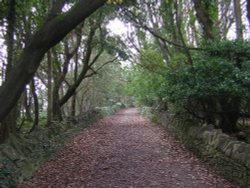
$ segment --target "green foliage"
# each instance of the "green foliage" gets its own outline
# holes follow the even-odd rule
[[[204,50],[193,53],[193,65],[185,63],[186,59],[182,53],[176,53],[171,57],[171,66],[165,66],[162,60],[160,53],[153,49],[153,45],[147,45],[141,52],[139,58],[139,63],[135,65],[129,73],[129,83],[126,90],[129,95],[135,97],[137,104],[153,105],[157,104],[157,107],[163,105],[174,112],[182,113],[187,112],[194,117],[202,119],[210,123],[214,123],[225,131],[231,132],[236,130],[236,123],[242,109],[246,107],[247,102],[250,98],[250,43],[246,41],[217,41],[204,44],[200,47]],[[166,102],[169,105],[165,106]],[[227,127],[230,127],[227,131]]]
[[[136,75],[136,72],[132,72],[131,76],[133,76],[133,77],[130,81],[129,85],[127,87],[127,93],[131,95],[132,96],[136,97],[139,103],[145,103],[150,105],[151,104],[161,98],[162,94],[162,90],[164,90],[164,81],[165,81],[163,76],[152,74],[147,73],[147,75],[145,78],[145,73],[140,73],[139,71]]]
[[[128,58],[128,57],[127,53],[125,49],[126,49],[126,47],[122,40],[118,37],[110,36],[109,35],[104,43],[105,47],[105,49],[107,52],[109,54],[113,56],[119,55],[118,56],[123,60],[127,60]]]
[[[124,104],[123,104],[120,102],[117,103],[113,104],[115,105],[102,107],[97,107],[96,110],[98,110],[103,117],[111,115],[117,111],[118,110],[125,107]]]
[[[213,0],[208,2],[210,3],[209,6],[209,12],[212,19],[213,20],[217,21],[218,19],[219,12],[218,7],[218,1],[217,0]]]
[[[193,66],[184,64],[177,68],[169,68],[166,74],[167,85],[165,101],[166,100],[173,103],[176,109],[183,109],[183,108],[193,115],[196,114],[196,117],[202,117],[205,119],[209,117],[209,121],[215,122],[219,120],[218,127],[225,126],[221,124],[228,124],[232,122],[232,129],[233,129],[241,111],[245,104],[245,101],[249,101],[250,97],[250,69],[249,42],[239,41],[220,41],[207,44],[203,47],[205,51],[195,54],[194,62]],[[234,122],[228,120],[234,116]]]
[[[15,187],[17,183],[21,182],[25,179],[30,178],[34,172],[38,169],[39,166],[48,160],[53,158],[55,153],[59,149],[73,136],[83,129],[89,126],[101,118],[103,116],[97,111],[90,111],[85,113],[71,119],[70,118],[62,122],[52,122],[51,127],[48,127],[36,129],[30,134],[20,134],[17,138],[16,135],[11,135],[9,139],[5,141],[5,143],[0,145],[0,187],[3,188]],[[116,108],[121,104],[117,104],[112,108]]]
[[[184,66],[176,70],[170,69],[167,74],[167,78],[169,86],[169,88],[167,91],[167,96],[170,101],[174,102],[187,99],[194,98],[199,99],[203,98],[220,96],[222,95],[226,96],[230,96],[249,97],[249,88],[245,85],[250,82],[250,67],[246,65],[246,68],[243,70],[239,69],[235,64],[235,62],[225,60],[225,59],[214,57],[213,59],[212,57],[208,59],[201,59],[192,66]]]
[[[14,187],[14,184],[13,179],[17,176],[19,175],[16,170],[14,164],[12,164],[10,160],[0,154],[0,162],[1,160],[0,167],[0,186],[1,188],[5,188]]]
[[[230,41],[228,40],[222,40],[224,41],[220,41],[208,42],[203,45],[207,48],[206,49],[205,56],[213,57],[214,56],[223,58],[226,60],[243,62],[243,63],[247,64],[246,60],[247,61],[250,61],[250,43],[249,41],[239,40]]]
[[[151,105],[155,102],[160,100],[163,98],[165,89],[165,83],[164,72],[166,68],[163,61],[160,53],[151,48],[146,48],[148,49],[143,50],[139,57],[140,63],[134,66],[132,69],[128,70],[129,71],[128,76],[128,83],[125,90],[127,94],[136,98],[136,103],[140,105],[140,104],[144,104]]]
[[[250,54],[250,43],[241,41],[224,41],[220,42],[209,43],[206,47],[207,51],[197,54],[195,62],[193,66],[189,66],[185,65],[175,70],[171,69],[167,72],[167,78],[169,85],[168,96],[172,101],[176,101],[182,99],[187,99],[191,97],[198,98],[224,95],[225,96],[241,97],[242,98],[249,97],[249,89],[248,85],[250,82]]]
[[[171,67],[176,67],[184,65],[182,64],[187,64],[188,60],[186,55],[185,54],[180,52],[178,53],[174,52],[171,58]]]

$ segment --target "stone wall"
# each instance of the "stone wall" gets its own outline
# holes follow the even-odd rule
[[[214,167],[216,170],[227,178],[236,182],[242,187],[250,187],[250,144],[243,142],[239,141],[235,138],[228,135],[224,133],[219,129],[215,129],[212,125],[206,125],[200,126],[190,120],[185,121],[176,119],[173,114],[168,113],[164,112],[160,113],[158,112],[154,112],[155,119],[178,138],[189,149],[194,152],[202,159]],[[151,117],[152,120],[152,114]]]

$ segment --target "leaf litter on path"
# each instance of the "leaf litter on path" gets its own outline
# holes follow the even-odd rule
[[[57,154],[54,160],[49,161],[40,168],[34,175],[32,179],[21,184],[17,187],[22,188],[36,187],[39,188],[101,188],[202,188],[212,188],[216,187],[231,188],[236,188],[237,186],[227,181],[205,165],[194,155],[183,147],[180,143],[161,127],[151,123],[146,118],[140,117],[136,108],[121,110],[115,114],[101,120],[92,126],[82,131],[62,148]]]

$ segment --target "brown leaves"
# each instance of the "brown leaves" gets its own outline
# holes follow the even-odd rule
[[[120,112],[114,115],[103,119],[93,126],[80,133],[59,152],[55,160],[47,162],[35,175],[33,179],[19,186],[20,187],[37,187],[41,188],[46,187],[69,187],[100,188],[117,187],[121,188],[154,187],[158,188],[185,187],[196,188],[225,187],[236,187],[217,175],[211,170],[204,166],[200,160],[188,151],[162,128],[151,124],[148,120],[138,116],[136,109],[127,109]]]

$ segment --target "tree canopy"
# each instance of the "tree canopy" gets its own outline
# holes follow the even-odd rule
[[[1,62],[0,113],[0,137],[2,141],[6,139],[10,133],[16,133],[18,122],[27,121],[33,121],[32,132],[39,123],[39,117],[46,113],[47,125],[54,120],[62,120],[65,116],[74,115],[98,106],[110,105],[115,102],[131,103],[158,106],[162,109],[169,110],[183,114],[187,113],[193,117],[214,124],[227,132],[235,131],[237,122],[242,117],[248,117],[249,93],[249,15],[249,2],[228,0],[207,1],[189,0],[89,0],[71,1],[67,0],[45,1],[41,2],[36,0],[29,1],[3,0],[0,7],[0,19],[1,29],[0,36],[2,48],[0,58]],[[115,18],[124,23],[130,23],[131,28],[125,37],[112,35],[107,28],[108,23]],[[133,62],[125,69],[122,62]]]

